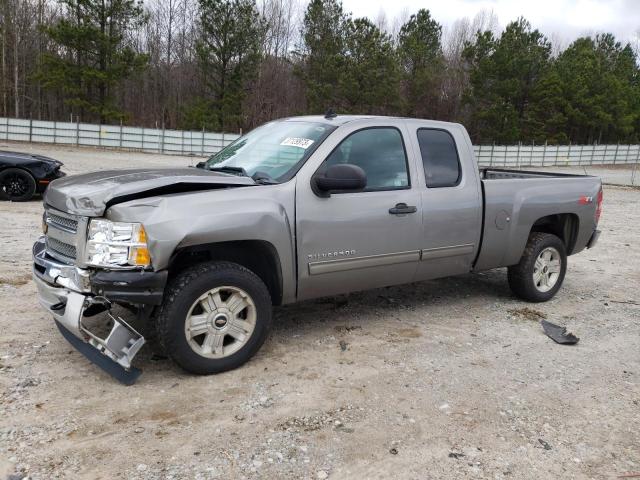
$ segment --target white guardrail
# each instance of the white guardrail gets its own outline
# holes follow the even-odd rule
[[[544,145],[520,144],[511,146],[495,145],[475,145],[474,149],[479,165],[495,167],[558,166],[614,165],[619,164],[636,164],[640,162],[640,145],[619,144],[591,145]]]
[[[0,117],[0,140],[35,142],[55,144],[137,150],[156,153],[205,156],[215,153],[236,139],[238,134],[197,131],[187,131],[80,123],[43,121]],[[556,166],[573,166],[631,164],[640,163],[640,145],[543,145],[521,144],[519,145],[475,145],[474,149],[479,165],[497,167]]]
[[[239,134],[221,133],[213,133],[201,131],[185,131],[149,128],[65,122],[58,122],[8,118],[0,117],[0,140],[34,142],[67,145],[127,149],[149,152],[182,155],[194,154],[204,156],[217,152],[237,138]]]

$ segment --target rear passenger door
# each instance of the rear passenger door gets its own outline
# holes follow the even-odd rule
[[[408,121],[412,144],[421,171],[417,180],[420,184],[422,214],[421,259],[416,275],[416,280],[421,280],[465,273],[469,272],[479,247],[481,231],[481,194],[476,167],[468,137],[461,127],[453,125],[442,128],[442,124],[414,121]]]

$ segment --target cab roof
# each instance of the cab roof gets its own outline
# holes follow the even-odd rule
[[[385,120],[423,121],[435,125],[448,126],[459,125],[455,123],[434,120],[411,118],[407,117],[391,116],[363,115],[346,115],[336,114],[335,116],[329,117],[321,115],[312,115],[283,118],[282,121],[302,121],[315,122],[329,125],[340,126],[353,122],[379,119]]]
[[[329,117],[322,115],[314,115],[290,117],[282,119],[286,121],[304,121],[328,124],[329,125],[341,125],[358,120],[363,120],[377,118],[382,118],[380,117],[365,115],[342,115],[336,114],[335,116]],[[381,117],[384,118],[392,118],[390,117]]]

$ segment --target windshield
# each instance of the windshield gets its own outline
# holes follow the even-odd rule
[[[257,176],[278,182],[287,180],[296,172],[297,168],[322,142],[336,127],[314,122],[292,121],[279,121],[269,123],[253,130],[235,141],[219,152],[210,157],[206,162],[205,169],[227,171],[232,174],[234,169],[243,174],[256,178]]]

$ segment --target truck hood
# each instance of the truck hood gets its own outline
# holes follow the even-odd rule
[[[134,199],[166,194],[255,185],[254,179],[192,168],[179,168],[177,169],[140,169],[101,171],[87,174],[70,176],[53,181],[45,192],[44,203],[59,210],[74,214],[88,216],[101,216],[110,205]]]

